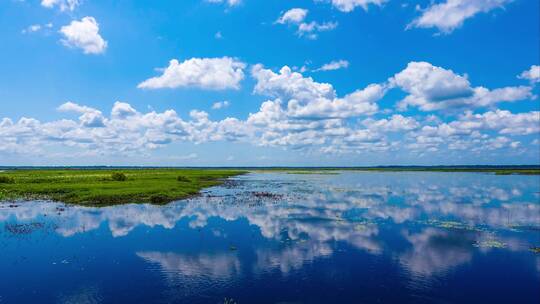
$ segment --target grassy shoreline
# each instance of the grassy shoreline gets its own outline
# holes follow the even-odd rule
[[[245,173],[247,171],[236,170],[164,169],[106,169],[102,170],[82,169],[43,169],[41,170],[5,170],[0,173],[0,201],[43,199],[52,200],[72,204],[94,206],[103,206],[133,203],[141,203],[164,204],[198,194],[202,189],[223,183],[226,178]]]

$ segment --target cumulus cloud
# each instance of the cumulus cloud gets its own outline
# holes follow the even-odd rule
[[[521,113],[513,113],[503,110],[496,110],[479,114],[475,114],[471,111],[467,111],[456,120],[439,124],[434,126],[430,125],[425,125],[418,130],[411,133],[410,138],[414,142],[408,146],[411,149],[431,150],[436,151],[442,146],[445,146],[452,150],[466,150],[474,153],[483,151],[510,148],[515,149],[521,147],[519,140],[514,139],[510,136],[522,136],[534,134],[540,134],[540,112],[536,111]],[[489,134],[494,131],[496,134]]]
[[[392,115],[390,118],[377,120],[370,118],[363,120],[362,124],[371,129],[386,132],[393,132],[414,130],[420,126],[420,123],[415,120],[414,118],[410,117],[405,117],[401,115],[397,114],[398,115]]]
[[[538,65],[532,65],[529,70],[524,71],[517,77],[520,79],[524,79],[528,80],[532,83],[540,83],[540,66]]]
[[[332,5],[342,12],[349,12],[353,11],[356,7],[360,7],[367,11],[370,4],[371,5],[375,5],[380,6],[386,2],[388,1],[386,0],[331,0]]]
[[[100,111],[91,107],[83,106],[77,104],[72,102],[67,102],[58,107],[58,111],[69,112],[73,112],[77,113],[82,114],[79,118],[82,126],[93,128],[94,127],[105,127],[105,119]]]
[[[230,102],[228,101],[218,101],[220,102],[216,102],[212,105],[212,109],[218,109],[227,108],[230,104]]]
[[[514,114],[509,111],[503,110],[497,110],[479,114],[474,114],[468,110],[459,120],[449,124],[460,129],[475,130],[494,130],[499,131],[500,134],[520,135],[524,135],[540,133],[540,112],[536,111]]]
[[[511,2],[511,0],[446,0],[445,2],[437,3],[432,3],[429,7],[422,11],[422,15],[411,22],[408,26],[408,28],[414,27],[421,28],[429,28],[436,27],[441,33],[450,33],[463,25],[464,21],[480,13],[486,13],[498,8],[503,8],[505,4]]]
[[[41,0],[41,4],[43,7],[50,8],[57,7],[62,11],[73,11],[83,2],[80,0]]]
[[[81,48],[85,54],[100,54],[106,51],[107,43],[99,34],[99,25],[94,17],[83,17],[80,21],[74,20],[68,25],[61,27],[60,32],[64,37],[61,41],[65,46],[73,48]]]
[[[287,107],[287,115],[297,118],[339,118],[371,114],[379,110],[376,102],[384,96],[386,90],[384,86],[376,84],[372,84],[363,89],[354,92],[341,98],[336,98],[336,93],[331,84],[315,82],[311,77],[303,77],[303,75],[297,72],[293,72],[290,68],[286,66],[281,69],[278,74],[268,69],[264,69],[261,65],[256,65],[252,71],[252,75],[257,81],[254,91],[257,93],[279,98],[279,100],[288,100]]]
[[[397,87],[410,94],[397,104],[399,109],[404,110],[411,106],[416,107],[423,111],[430,111],[441,110],[450,108],[471,107],[484,107],[493,105],[500,102],[512,102],[522,100],[536,98],[532,93],[532,88],[528,86],[509,87],[499,88],[492,90],[482,87],[472,87],[466,75],[459,75],[450,70],[435,66],[427,62],[410,62],[404,70],[394,75],[389,81],[390,87]]]
[[[298,8],[294,8],[285,12],[280,16],[276,22],[282,24],[287,24],[289,23],[294,24],[298,24],[304,21],[308,13],[307,9]]]
[[[138,85],[138,88],[145,89],[156,89],[169,88],[171,89],[185,87],[195,87],[214,90],[235,89],[240,89],[240,83],[244,77],[244,71],[246,64],[236,59],[228,57],[220,58],[192,58],[180,63],[178,60],[174,59],[169,62],[169,66],[164,69],[162,75],[145,80]]]
[[[530,149],[531,137],[540,135],[540,111],[516,113],[495,108],[496,102],[532,98],[531,87],[506,87],[489,90],[482,87],[473,87],[466,76],[423,62],[411,62],[407,68],[382,83],[372,83],[346,94],[338,94],[332,84],[317,81],[285,66],[276,71],[257,64],[250,70],[255,82],[253,93],[267,98],[256,111],[244,119],[230,117],[214,121],[206,111],[193,110],[183,119],[173,110],[142,113],[126,102],[115,102],[108,114],[89,106],[67,102],[58,107],[58,111],[77,114],[78,118],[44,122],[24,116],[17,121],[7,118],[0,119],[0,153],[41,153],[46,150],[61,145],[96,155],[140,155],[176,142],[201,143],[219,141],[240,142],[263,146],[280,147],[310,153],[334,154],[355,153],[438,153],[446,149],[479,153],[483,151],[504,151],[505,155]],[[423,111],[441,110],[446,114],[444,120],[435,116],[392,114],[391,108],[381,109],[380,101],[384,99],[388,90],[403,90],[407,95],[397,106],[414,106]],[[208,86],[217,77],[210,75],[211,80],[199,81],[198,76],[183,82]],[[220,109],[229,105],[228,100],[213,103],[212,109]],[[481,107],[489,107],[487,112],[480,112]],[[165,78],[176,74],[164,72]]]
[[[346,68],[348,68],[349,64],[350,63],[346,60],[339,60],[335,61],[331,61],[330,63],[325,64],[319,68],[313,71],[329,71],[341,69]]]
[[[325,22],[321,23],[314,21],[309,22],[305,22],[306,17],[308,13],[307,9],[298,8],[294,8],[285,12],[277,19],[275,23],[280,24],[288,24],[297,27],[297,35],[301,37],[306,37],[309,39],[318,39],[318,32],[330,31],[334,29],[338,26],[338,22]]]

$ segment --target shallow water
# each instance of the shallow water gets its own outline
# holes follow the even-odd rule
[[[0,303],[507,303],[540,303],[540,255],[530,249],[540,246],[540,176],[502,176],[480,173],[407,173],[343,172],[337,175],[298,175],[279,173],[254,173],[235,178],[221,186],[208,189],[199,197],[162,206],[128,205],[100,208],[79,207],[41,201],[0,204]]]

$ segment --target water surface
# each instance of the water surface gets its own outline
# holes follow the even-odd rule
[[[540,176],[500,176],[482,173],[412,173],[342,172],[336,175],[269,173],[254,173],[234,178],[223,185],[205,190],[201,196],[163,206],[127,205],[99,208],[80,207],[41,201],[0,203],[0,303],[345,303],[540,303],[540,255],[530,248],[540,247]]]

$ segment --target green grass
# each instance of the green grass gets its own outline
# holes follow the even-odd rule
[[[245,171],[235,170],[189,169],[126,169],[104,170],[68,169],[59,170],[11,170],[0,172],[0,179],[10,182],[0,183],[0,200],[19,200],[48,199],[73,204],[97,206],[102,206],[132,203],[144,203],[163,204],[197,194],[201,189],[219,184],[226,178],[245,173]]]

